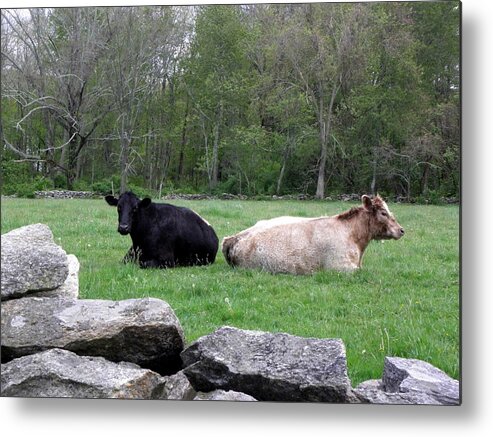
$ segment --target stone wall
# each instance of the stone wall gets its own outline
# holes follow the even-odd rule
[[[288,195],[257,196],[251,197],[241,194],[237,194],[224,193],[216,195],[202,194],[183,194],[177,193],[162,196],[161,200],[165,201],[170,200],[243,200],[254,199],[277,200],[314,200],[315,196],[306,194]],[[84,191],[54,190],[48,191],[37,191],[34,193],[36,198],[68,199],[75,198],[79,199],[90,198],[98,198],[103,196],[99,193]],[[353,194],[340,194],[333,196],[326,196],[325,200],[330,201],[361,202],[361,194],[351,193]],[[387,199],[387,200],[399,203],[416,203],[415,199],[409,200],[405,197],[398,195]],[[454,197],[441,197],[440,202],[444,204],[459,204],[459,199]]]
[[[37,224],[21,228],[2,235],[1,342],[1,395],[15,397],[46,397],[258,401],[347,403],[460,405],[459,383],[428,363],[418,360],[386,356],[382,378],[365,382],[353,388],[348,375],[345,345],[341,339],[320,339],[299,337],[288,334],[244,330],[226,326],[187,345],[182,327],[172,308],[164,301],[150,298],[115,301],[78,299],[78,260],[53,242],[53,236],[47,225]]]
[[[82,191],[60,190],[51,190],[47,191],[35,191],[34,194],[36,198],[43,198],[64,199],[68,199],[75,198],[80,199],[91,198],[95,198],[100,197],[100,195],[91,191]]]

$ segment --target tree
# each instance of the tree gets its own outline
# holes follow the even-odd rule
[[[118,115],[115,119],[115,130],[120,143],[119,161],[120,165],[120,193],[127,191],[128,176],[132,169],[131,155],[139,155],[133,147],[133,142],[137,135],[137,131],[146,102],[150,100],[154,90],[151,76],[154,59],[162,37],[162,29],[158,24],[159,17],[152,8],[143,8],[127,7],[125,8],[111,8],[106,10],[110,31],[113,35],[112,42],[108,48],[113,56],[107,59],[105,80],[107,84]],[[143,132],[144,136],[150,135],[151,131]]]
[[[373,7],[372,26],[375,30],[369,40],[371,51],[365,74],[366,80],[351,90],[348,105],[352,114],[351,121],[354,144],[359,144],[357,151],[365,161],[367,187],[374,195],[379,188],[378,178],[388,180],[397,179],[404,183],[402,191],[410,197],[411,174],[410,155],[404,149],[408,141],[415,135],[420,122],[419,106],[426,100],[420,88],[420,73],[415,54],[415,42],[410,31],[411,26],[410,11],[407,5],[396,3],[387,5],[379,4]]]
[[[287,78],[287,81],[302,89],[316,116],[320,149],[320,154],[318,163],[316,197],[323,198],[325,191],[325,177],[329,142],[333,134],[332,127],[336,102],[342,89],[347,88],[355,80],[364,60],[365,22],[366,8],[364,4],[353,5],[341,4],[308,4],[300,5],[283,34],[283,48],[295,73],[293,77]]]
[[[5,20],[22,49],[21,53],[16,54],[2,53],[8,64],[8,68],[15,69],[23,80],[15,84],[11,83],[9,91],[22,107],[23,111],[15,124],[19,130],[38,113],[42,113],[47,124],[56,123],[63,129],[65,135],[61,144],[54,144],[54,134],[46,135],[46,148],[35,151],[22,152],[5,138],[5,143],[13,150],[25,159],[37,161],[45,161],[65,172],[68,187],[71,188],[76,177],[77,160],[101,121],[112,108],[105,99],[106,91],[97,77],[99,61],[111,36],[99,10],[87,8],[62,8],[53,10],[37,9],[29,9],[30,19],[25,18],[15,11],[2,11]],[[54,159],[54,153],[57,149],[61,151],[58,164]]]
[[[230,119],[239,110],[237,103],[242,101],[241,96],[244,87],[246,59],[244,55],[244,40],[248,37],[240,20],[238,9],[225,5],[202,7],[199,11],[196,22],[195,31],[195,37],[192,43],[186,82],[187,89],[194,109],[197,122],[202,132],[204,147],[204,162],[210,189],[217,187],[219,171],[219,150],[225,124],[226,113]]]

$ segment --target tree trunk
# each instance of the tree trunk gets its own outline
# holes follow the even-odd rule
[[[292,135],[288,134],[288,139],[283,155],[283,160],[282,165],[278,179],[277,183],[276,192],[277,195],[280,195],[285,172],[287,165],[288,160],[292,150],[294,141],[291,136]]]
[[[73,132],[69,131],[68,134],[72,139],[67,146],[68,150],[67,175],[67,190],[73,190],[74,183],[76,179],[77,165],[77,160],[78,154],[81,148],[82,137],[77,140],[78,136],[72,136]]]
[[[424,166],[421,181],[421,193],[425,196],[428,192],[428,185],[430,170],[430,166],[426,163]]]
[[[318,172],[317,186],[315,198],[322,199],[325,197],[325,174],[328,151],[328,142],[331,126],[333,105],[339,88],[339,84],[334,84],[328,108],[327,107],[326,119],[324,116],[325,113],[324,108],[324,101],[323,86],[320,82],[319,87],[319,133],[319,138],[321,150]]]
[[[212,189],[216,188],[218,181],[218,175],[219,161],[218,157],[219,151],[220,129],[220,125],[222,120],[223,114],[223,103],[224,102],[220,101],[218,110],[214,132],[213,152],[212,161],[212,173],[211,184],[210,188]]]
[[[276,192],[277,195],[280,195],[281,191],[282,182],[284,177],[285,170],[287,161],[287,159],[284,159],[283,162],[278,179],[277,183]]]
[[[375,146],[373,149],[372,175],[372,180],[370,186],[370,190],[373,197],[376,193],[376,188],[377,168],[377,149]]]
[[[325,195],[325,172],[327,157],[327,142],[321,139],[321,152],[319,165],[318,169],[318,173],[316,193],[315,197],[319,199],[323,199]],[[323,129],[325,132],[325,125]],[[322,137],[322,132],[321,135]]]
[[[188,118],[189,108],[189,98],[187,93],[186,102],[186,107],[182,131],[181,144],[179,157],[178,172],[178,180],[181,181],[183,176],[184,164],[184,152],[186,145],[186,138]]]
[[[130,137],[127,132],[123,131],[121,134],[121,145],[120,168],[120,194],[126,193],[127,189],[127,183],[129,167],[128,164],[130,144]]]

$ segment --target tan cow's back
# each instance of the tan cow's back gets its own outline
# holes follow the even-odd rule
[[[333,217],[307,218],[286,216],[260,221],[255,225],[231,237],[226,237],[223,241],[223,251],[230,264],[248,268],[259,268],[274,273],[308,274],[320,270],[330,269],[343,270],[352,270],[359,267],[360,254],[358,248],[352,244],[348,227]]]

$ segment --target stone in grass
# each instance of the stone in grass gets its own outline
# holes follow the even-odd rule
[[[346,403],[359,401],[353,393],[347,373],[345,347],[341,339],[324,339],[304,338],[282,333],[277,334],[255,331],[248,331],[226,326],[219,329],[213,333],[200,338],[181,353],[184,367],[183,371],[197,391],[208,392],[218,389],[232,390],[248,394],[261,401],[293,401]]]
[[[27,297],[3,302],[1,308],[1,352],[3,361],[53,348],[62,348],[84,356],[101,356],[111,361],[122,361],[131,362],[163,374],[175,374],[181,367],[180,353],[183,349],[184,341],[183,331],[178,319],[169,305],[162,300],[150,298],[115,301]]]
[[[249,395],[243,393],[232,391],[219,390],[215,390],[207,393],[201,392],[197,393],[193,400],[206,401],[242,401],[240,402],[249,401],[256,401],[256,399]]]
[[[137,399],[151,399],[154,391],[162,378],[159,374],[130,363],[114,363],[99,357],[83,357],[71,352],[59,349],[53,349],[15,359],[1,366],[1,396],[9,397],[104,398]]]
[[[68,274],[68,264],[66,252],[59,246],[54,243],[52,233],[48,226],[43,224],[33,224],[13,230],[1,236],[1,299],[5,300],[22,296],[31,292],[55,289],[64,283]]]
[[[412,393],[423,393],[435,399],[439,404],[446,405],[460,405],[460,395],[459,382],[449,376],[443,371],[424,361],[416,359],[411,359],[396,357],[386,357],[384,363],[384,370],[382,380],[383,389],[387,392]]]

